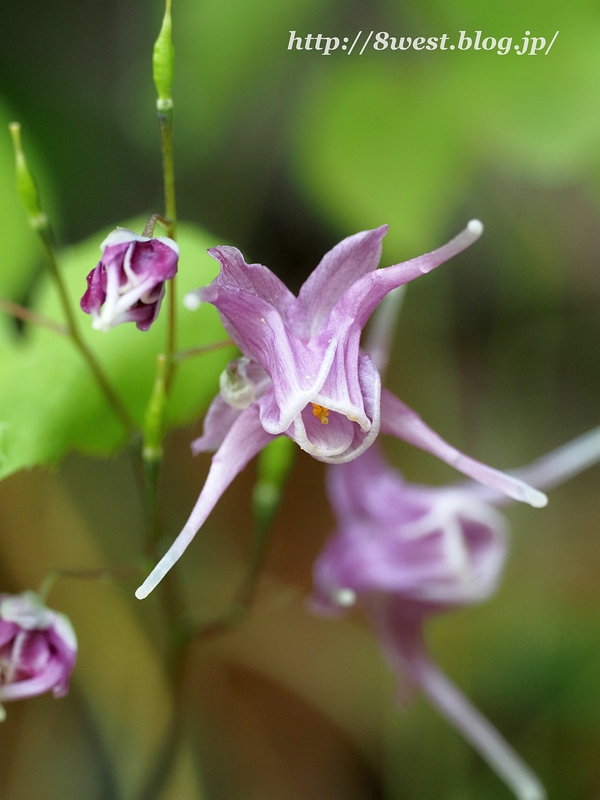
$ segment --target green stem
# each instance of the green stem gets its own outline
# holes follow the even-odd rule
[[[147,529],[148,533],[146,543],[146,552],[149,558],[155,558],[155,548],[161,533],[160,526],[158,495],[158,488],[160,473],[161,460],[157,459],[151,460],[144,458],[143,463],[145,479],[145,485],[147,524]]]
[[[38,590],[38,594],[46,601],[50,591],[58,580],[66,578],[81,580],[109,582],[125,579],[138,576],[145,571],[141,566],[124,565],[116,567],[87,569],[58,569],[51,572],[44,578]]]
[[[175,195],[174,167],[173,146],[173,108],[158,111],[158,118],[161,135],[163,165],[164,185],[165,215],[166,220],[170,228],[168,235],[175,240],[176,227],[177,221]]]
[[[271,527],[270,523],[255,521],[252,533],[250,560],[246,573],[227,611],[221,616],[205,622],[195,623],[188,620],[181,621],[175,630],[178,645],[183,648],[189,646],[192,642],[200,640],[204,641],[220,635],[241,624],[247,617],[251,610],[258,586],[258,582],[267,556],[270,540]]]
[[[48,263],[51,275],[57,289],[64,314],[66,318],[69,336],[88,365],[106,399],[127,433],[131,433],[135,428],[135,424],[122,402],[110,383],[98,361],[81,336],[69,299],[64,282],[59,271],[53,246],[51,241],[49,228],[45,228],[38,231],[48,258]]]
[[[173,144],[173,110],[171,102],[171,107],[157,111],[161,137],[164,189],[165,214],[168,236],[174,240],[176,239],[177,217],[176,211],[175,188]],[[167,393],[169,393],[173,380],[176,363],[173,357],[176,346],[176,280],[174,277],[169,283],[168,290],[168,327],[166,353],[167,361],[167,366],[165,384]]]
[[[275,508],[272,513],[261,515],[255,513],[251,542],[250,561],[246,575],[238,591],[234,604],[248,612],[255,596],[259,578],[265,562],[271,538],[272,523],[275,512]]]
[[[209,639],[224,633],[242,623],[250,612],[258,587],[258,583],[268,552],[270,541],[272,514],[267,518],[255,518],[252,533],[249,564],[241,584],[236,592],[229,608],[223,615],[205,622],[196,623],[186,620],[180,623],[176,632],[178,637],[180,646],[187,646],[193,641]]]
[[[155,379],[152,391],[145,415],[144,423],[142,456],[146,481],[146,493],[148,516],[148,554],[152,556],[160,531],[158,513],[158,485],[160,473],[160,465],[163,454],[162,444],[164,436],[164,415],[167,397],[166,393],[165,378],[166,356],[160,353],[157,357],[157,367]]]

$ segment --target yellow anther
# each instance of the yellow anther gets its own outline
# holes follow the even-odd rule
[[[320,422],[325,425],[329,423],[328,417],[329,413],[329,409],[323,407],[314,403],[310,403],[313,407],[313,415],[319,418]]]

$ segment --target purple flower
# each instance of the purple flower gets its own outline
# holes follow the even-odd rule
[[[506,558],[506,528],[503,517],[490,505],[480,501],[475,492],[461,486],[431,487],[410,484],[383,461],[378,446],[374,446],[356,461],[329,470],[328,491],[339,525],[339,531],[329,542],[315,565],[315,594],[312,602],[324,612],[335,614],[358,597],[386,594],[407,613],[421,617],[486,599],[497,587]]]
[[[314,590],[310,607],[320,615],[337,616],[358,602],[368,614],[392,671],[404,680],[404,690],[418,686],[507,783],[520,800],[542,800],[546,795],[539,781],[496,730],[438,668],[428,654],[423,635],[424,624],[430,616],[484,600],[496,590],[507,555],[507,530],[504,518],[490,504],[507,503],[506,495],[478,484],[431,487],[410,484],[384,462],[377,444],[353,462],[331,468],[328,477],[329,496],[339,525],[314,564]],[[534,485],[550,487],[563,481],[600,459],[600,428],[595,429],[521,470],[521,477]]]
[[[67,617],[60,613],[47,608],[40,596],[33,592],[27,591],[17,595],[0,594],[0,719],[4,719],[5,713],[1,703],[39,695],[51,690],[56,698],[68,693],[69,679],[75,663],[77,650],[77,639],[71,624]]]
[[[465,736],[511,786],[521,800],[541,800],[545,794],[538,780],[499,734],[444,675],[428,655],[423,636],[423,626],[429,616],[486,599],[497,587],[506,557],[506,526],[500,514],[467,488],[455,487],[435,488],[408,484],[385,463],[376,445],[352,463],[329,469],[329,494],[339,526],[314,564],[314,589],[311,606],[315,613],[335,617],[357,602],[366,610],[392,671],[405,682],[401,685],[404,701],[417,685],[430,700]]]
[[[221,390],[206,415],[203,435],[191,445],[194,453],[216,450],[209,475],[192,514],[175,543],[135,595],[143,599],[177,561],[231,481],[270,440],[284,434],[317,459],[334,465],[351,461],[368,449],[381,430],[430,452],[471,477],[537,507],[546,504],[545,496],[515,479],[463,455],[431,430],[414,411],[381,387],[380,375],[371,357],[360,349],[361,332],[372,312],[390,291],[430,271],[467,247],[482,235],[483,225],[475,219],[459,235],[436,251],[384,269],[377,269],[387,225],[346,238],[326,254],[295,297],[266,266],[246,263],[241,253],[233,247],[217,247],[208,251],[221,265],[220,273],[213,283],[186,296],[186,306],[196,308],[203,300],[215,305],[228,332],[243,353],[242,358],[232,362],[221,378]]]
[[[104,332],[121,323],[133,321],[140,330],[147,331],[157,317],[165,291],[164,282],[175,277],[179,254],[178,245],[171,239],[163,237],[150,238],[122,228],[117,228],[101,244],[102,256],[101,261],[87,276],[88,288],[81,300],[81,308],[93,317],[93,328]]]

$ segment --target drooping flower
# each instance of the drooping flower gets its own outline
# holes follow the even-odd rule
[[[121,323],[133,321],[139,330],[146,331],[157,318],[165,291],[165,281],[173,278],[177,271],[179,252],[177,244],[171,239],[164,237],[148,238],[123,228],[117,228],[101,243],[102,257],[99,263],[87,276],[87,289],[80,302],[83,311],[92,315],[94,329],[105,331]]]
[[[194,453],[216,450],[209,475],[191,516],[170,550],[135,594],[139,599],[148,595],[184,551],[230,482],[272,438],[285,434],[316,459],[333,464],[349,462],[368,449],[381,430],[432,453],[473,478],[537,507],[545,504],[546,496],[519,481],[465,456],[432,431],[417,414],[381,386],[379,373],[371,357],[360,349],[360,334],[372,312],[390,291],[435,268],[479,239],[484,226],[474,219],[457,237],[433,252],[384,269],[377,269],[387,225],[346,238],[326,254],[295,297],[266,266],[246,263],[236,247],[217,247],[208,251],[220,264],[221,272],[211,284],[188,295],[185,304],[193,310],[203,301],[215,305],[231,338],[242,351],[242,358],[232,363],[221,380],[221,390],[207,412],[203,435],[191,445]]]
[[[47,607],[39,595],[29,590],[18,595],[0,594],[0,719],[4,719],[5,713],[1,703],[39,695],[51,690],[55,697],[63,697],[68,691],[70,676],[75,663],[77,651],[77,639],[71,623],[66,616]]]
[[[390,667],[402,682],[405,695],[418,686],[436,707],[482,755],[521,800],[542,800],[546,795],[539,781],[503,738],[434,663],[427,650],[422,629],[430,616],[487,599],[498,587],[507,553],[507,527],[503,516],[492,506],[508,502],[504,494],[476,484],[432,487],[409,484],[385,462],[376,444],[353,462],[329,468],[328,489],[338,526],[314,564],[314,588],[311,604],[314,613],[337,617],[357,602],[367,612]],[[543,458],[521,471],[521,477],[534,485],[547,488],[560,483],[600,459],[600,427]]]

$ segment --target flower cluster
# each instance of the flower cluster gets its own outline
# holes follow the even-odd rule
[[[93,317],[93,328],[107,332],[110,328],[125,322],[134,321],[139,330],[146,331],[157,318],[165,291],[164,282],[173,278],[177,271],[179,252],[177,244],[171,239],[164,237],[151,238],[137,235],[132,231],[119,227],[101,243],[102,257],[99,263],[87,276],[87,290],[81,300],[81,309]]]
[[[221,389],[206,415],[203,435],[191,445],[194,452],[216,451],[207,480],[192,513],[175,543],[135,594],[141,599],[147,596],[183,553],[231,481],[265,445],[277,436],[286,435],[317,460],[339,465],[357,458],[371,446],[380,432],[388,433],[432,453],[465,474],[516,499],[541,507],[547,502],[544,494],[459,452],[428,427],[418,415],[381,386],[380,375],[371,357],[360,349],[361,333],[372,312],[391,291],[435,268],[479,239],[484,226],[474,219],[457,237],[433,252],[384,269],[378,269],[385,226],[348,237],[326,254],[295,297],[265,265],[247,263],[235,247],[216,247],[208,252],[220,262],[221,272],[211,284],[186,296],[186,305],[193,310],[203,301],[215,305],[229,334],[241,350],[242,358],[231,364],[221,380]]]
[[[35,696],[52,690],[55,697],[63,696],[68,692],[69,679],[75,663],[77,651],[77,639],[71,624],[67,617],[46,607],[40,596],[33,592],[27,591],[17,595],[0,594],[0,718],[4,718],[4,710],[1,703]]]

